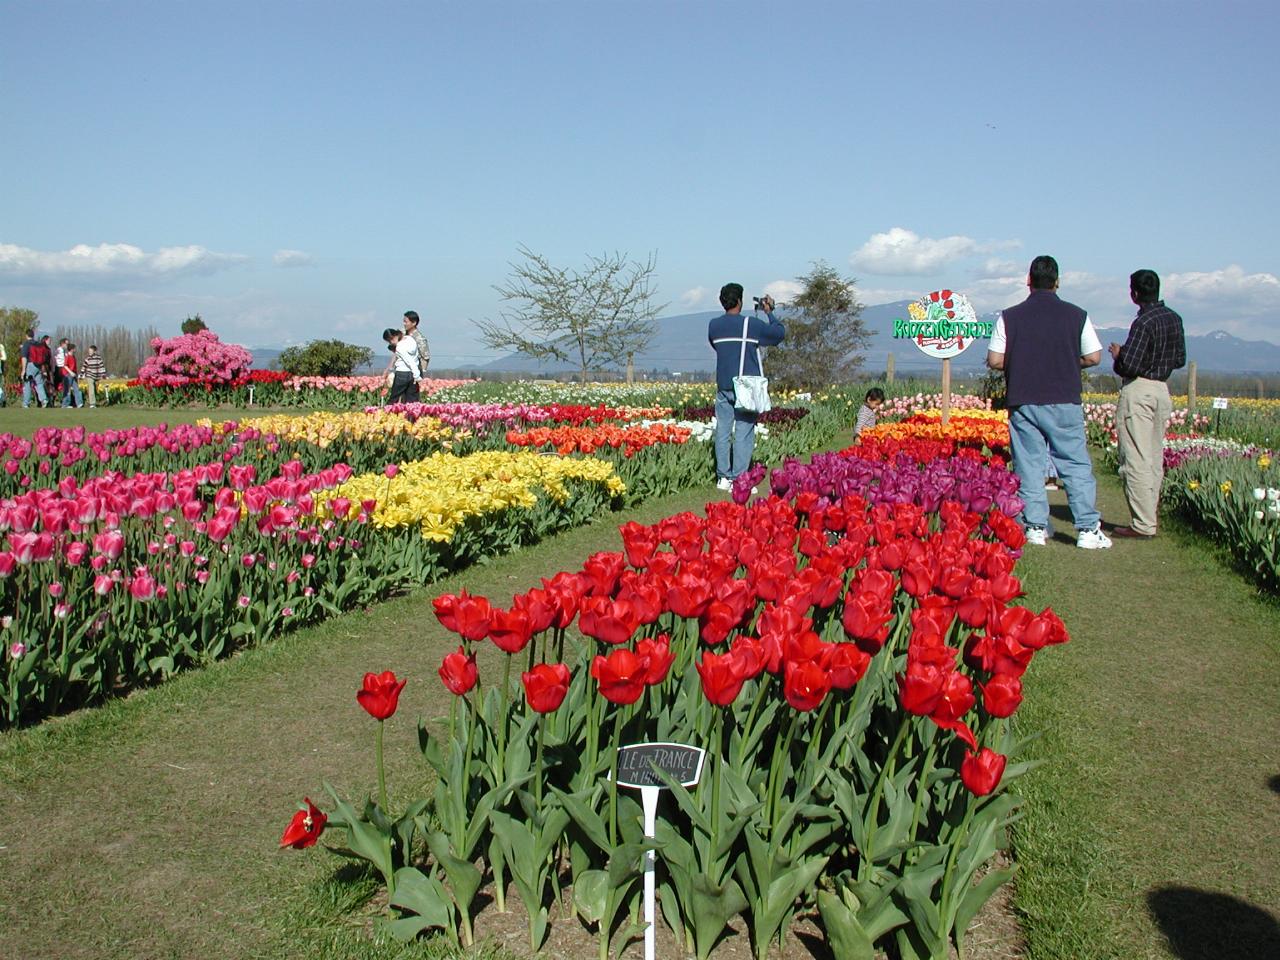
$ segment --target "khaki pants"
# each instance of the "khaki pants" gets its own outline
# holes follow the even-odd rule
[[[1116,417],[1120,462],[1119,472],[1124,481],[1125,493],[1132,519],[1131,526],[1138,533],[1154,535],[1157,529],[1159,497],[1163,479],[1163,447],[1165,430],[1172,411],[1172,406],[1166,382],[1136,378],[1122,385]]]
[[[96,406],[96,380],[92,378],[86,378],[88,405],[91,408]]]

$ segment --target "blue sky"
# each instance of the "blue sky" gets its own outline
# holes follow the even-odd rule
[[[868,304],[950,287],[967,293],[981,312],[1021,300],[1030,257],[1052,252],[1063,267],[1062,295],[1086,307],[1101,326],[1128,323],[1127,275],[1139,266],[1156,269],[1191,332],[1226,331],[1280,342],[1276,172],[1280,159],[1274,113],[1280,16],[1266,3],[673,3],[667,2],[341,3],[6,0],[0,4],[0,165],[0,303],[37,309],[43,324],[153,324],[167,335],[196,311],[226,340],[267,347],[333,336],[370,345],[410,307],[422,314],[437,367],[485,361],[470,319],[497,316],[499,284],[522,243],[567,266],[595,252],[657,253],[657,292],[671,314],[711,308],[724,281],[781,294],[819,258],[855,277]]]

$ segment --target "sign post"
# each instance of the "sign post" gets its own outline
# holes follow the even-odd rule
[[[705,759],[705,749],[673,743],[644,743],[619,747],[616,786],[640,789],[643,809],[645,838],[653,839],[656,834],[656,818],[659,792],[668,785],[656,772],[661,771],[682,786],[689,787],[698,784]],[[645,960],[655,960],[655,850],[651,848],[645,852],[643,880],[644,886]]]
[[[1229,408],[1229,400],[1225,397],[1214,397],[1212,403],[1215,414],[1215,420],[1214,431],[1215,435],[1220,435],[1220,427],[1221,411]]]
[[[912,340],[925,355],[942,361],[942,388],[941,417],[944,424],[949,421],[951,398],[951,359],[964,351],[978,338],[991,338],[994,326],[993,322],[979,321],[972,306],[963,294],[946,289],[932,292],[908,304],[909,320],[894,318],[893,338]]]

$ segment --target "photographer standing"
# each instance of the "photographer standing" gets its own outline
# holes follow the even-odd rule
[[[708,340],[716,354],[716,421],[714,442],[718,490],[730,491],[734,479],[749,467],[754,447],[754,435],[758,414],[736,408],[733,378],[740,374],[761,376],[759,347],[780,344],[785,337],[785,327],[773,317],[774,301],[769,295],[756,299],[756,310],[764,310],[767,320],[757,316],[743,317],[741,313],[744,289],[741,284],[731,283],[722,287],[719,300],[726,313],[709,321]]]

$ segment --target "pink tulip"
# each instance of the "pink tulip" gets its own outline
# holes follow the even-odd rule
[[[157,595],[157,582],[147,573],[143,572],[132,578],[129,584],[129,590],[132,597],[137,600],[144,602],[150,601]]]
[[[94,584],[93,588],[96,595],[101,596],[107,595],[111,590],[113,585],[113,581],[111,577],[103,574],[98,574],[94,579]]]
[[[94,536],[93,541],[93,546],[96,551],[111,560],[117,560],[123,552],[125,541],[123,533],[115,529],[110,529]]]

